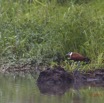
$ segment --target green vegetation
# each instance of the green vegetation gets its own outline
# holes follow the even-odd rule
[[[34,60],[34,62],[38,63],[52,63],[60,54],[63,58],[65,56],[64,55],[70,51],[80,52],[80,53],[90,57],[92,61],[91,64],[96,67],[96,66],[101,68],[104,63],[104,10],[103,8],[104,4],[104,0],[0,0],[0,65],[7,63],[11,64],[20,61],[24,62]]]

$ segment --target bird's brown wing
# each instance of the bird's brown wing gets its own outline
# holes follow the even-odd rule
[[[74,52],[71,57],[72,59],[78,61],[79,60],[83,60],[85,57],[82,55],[78,53]]]

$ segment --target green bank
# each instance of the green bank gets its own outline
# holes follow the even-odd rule
[[[55,65],[54,61],[60,56],[60,58],[64,58],[66,53],[70,51],[78,52],[91,58],[91,61],[90,68],[95,67],[104,67],[104,10],[103,8],[104,4],[104,0],[8,0],[0,0],[0,66],[7,64],[11,65],[12,64],[16,64],[17,62],[26,63],[24,62],[29,62],[33,59],[34,63],[39,64],[43,63],[45,65],[49,64],[51,65]],[[66,61],[64,61],[65,66],[68,67]]]

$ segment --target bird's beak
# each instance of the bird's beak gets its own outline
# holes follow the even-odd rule
[[[66,57],[70,56],[68,55],[70,54],[66,54]]]
[[[70,52],[66,54],[66,56],[70,56]]]

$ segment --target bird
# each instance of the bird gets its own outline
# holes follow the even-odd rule
[[[80,66],[80,62],[85,62],[87,64],[91,62],[91,60],[87,57],[86,57],[79,53],[75,52],[70,52],[67,54],[65,55],[67,56],[69,60],[73,60],[76,64],[77,63],[76,65],[78,66],[74,69],[73,73],[75,86],[77,84],[78,78],[81,78],[79,80],[81,80],[82,76],[80,72],[79,71]]]
[[[91,62],[91,60],[87,57],[86,57],[79,53],[75,52],[70,52],[67,54],[66,55],[70,61],[71,60],[72,60],[76,62],[81,62],[82,61],[86,63],[87,64]]]
[[[79,69],[80,65],[80,62],[86,62],[84,63],[88,64],[92,61],[87,57],[86,57],[79,53],[75,52],[67,52],[69,53],[65,55],[67,56],[69,60],[73,60],[76,64],[77,63]]]

